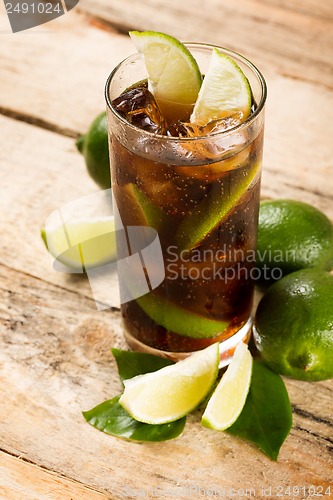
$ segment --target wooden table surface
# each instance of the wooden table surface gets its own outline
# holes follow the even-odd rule
[[[311,384],[286,379],[293,409],[293,428],[281,451],[278,462],[273,462],[253,447],[227,434],[214,432],[201,427],[198,415],[191,416],[182,436],[170,442],[143,444],[124,441],[98,432],[83,421],[81,412],[118,393],[121,387],[109,347],[122,344],[119,310],[97,311],[88,282],[84,276],[65,275],[54,271],[38,234],[47,216],[65,203],[98,190],[86,173],[83,158],[76,150],[73,138],[86,131],[91,121],[104,107],[103,87],[108,74],[114,65],[134,50],[126,33],[130,29],[153,29],[167,32],[182,39],[215,43],[239,51],[252,60],[266,76],[268,88],[263,184],[262,196],[293,198],[309,202],[333,218],[332,167],[333,51],[333,3],[325,0],[240,0],[236,2],[179,0],[80,0],[80,4],[69,13],[45,25],[17,34],[11,34],[8,19],[0,2],[0,125],[1,129],[0,168],[1,175],[0,224],[0,500],[20,500],[156,498],[160,487],[160,498],[208,498],[209,486],[225,489],[227,499],[248,496],[278,498],[306,498],[325,491],[330,486],[333,497],[333,380]],[[306,487],[298,496],[288,486]]]

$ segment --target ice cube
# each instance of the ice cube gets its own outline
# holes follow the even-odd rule
[[[167,131],[167,135],[169,136],[182,138],[200,136],[204,135],[201,130],[201,129],[202,128],[195,124],[179,121],[178,121],[171,124]]]
[[[200,126],[194,123],[178,121],[174,123],[170,126],[166,132],[168,136],[183,138],[188,138],[208,136],[213,135],[219,132],[224,132],[242,123],[243,119],[242,112],[236,112],[230,116],[226,117],[216,120],[214,120],[203,126]]]
[[[219,132],[224,132],[242,123],[243,119],[243,112],[236,112],[230,116],[226,117],[216,120],[214,120],[203,126],[200,126],[194,123],[182,122],[177,122],[172,124],[169,128],[167,132],[168,135],[178,137],[200,137],[215,134]]]
[[[242,112],[236,112],[230,116],[209,122],[206,126],[200,126],[194,123],[182,122],[176,122],[168,129],[167,134],[174,137],[179,137],[180,141],[178,145],[179,156],[185,158],[188,165],[191,164],[199,165],[191,175],[206,181],[213,180],[223,176],[226,171],[231,170],[240,166],[246,161],[250,153],[251,148],[248,143],[248,139],[246,131],[241,131],[230,134],[223,133],[235,127],[243,122]],[[178,174],[184,175],[188,175],[188,168],[183,168],[179,162]],[[180,140],[181,139],[196,139],[193,141]]]
[[[230,116],[209,122],[209,123],[201,128],[202,134],[204,135],[208,134],[209,135],[214,134],[220,132],[224,132],[239,125],[244,121],[242,112],[236,112]]]
[[[144,84],[126,91],[112,102],[114,108],[130,123],[144,130],[155,133],[164,134],[166,130],[166,122],[151,92],[147,89]]]

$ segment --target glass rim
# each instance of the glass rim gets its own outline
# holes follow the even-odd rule
[[[195,49],[206,48],[216,48],[222,51],[228,55],[234,55],[240,59],[256,76],[260,84],[262,93],[260,101],[255,109],[244,122],[241,123],[224,131],[218,131],[201,136],[181,137],[169,136],[141,129],[141,128],[128,122],[113,106],[110,98],[109,91],[110,85],[112,80],[120,68],[134,58],[140,56],[139,51],[128,56],[115,66],[115,67],[108,76],[105,87],[105,99],[108,107],[113,114],[127,127],[148,137],[170,141],[196,141],[207,140],[211,138],[224,137],[231,135],[244,129],[251,123],[253,122],[263,109],[267,98],[267,87],[265,79],[259,69],[248,59],[237,52],[227,48],[212,44],[195,42],[183,42],[186,47]]]

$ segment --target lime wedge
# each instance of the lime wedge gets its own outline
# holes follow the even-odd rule
[[[154,372],[137,376],[131,379],[124,380],[125,390],[119,401],[121,405],[133,418],[141,422],[152,424],[160,424],[170,422],[178,419],[194,410],[210,391],[217,377],[219,360],[219,344],[215,343],[207,348],[196,353],[183,360]]]
[[[222,53],[214,47],[209,67],[206,74],[190,119],[191,122],[201,126],[205,125],[211,121],[221,119],[232,115],[233,113],[240,112],[243,122],[251,113],[252,95],[250,85],[246,77],[240,67],[228,56]]]
[[[236,421],[244,406],[250,386],[253,360],[247,345],[241,342],[236,349],[233,357],[227,369],[209,401],[202,417],[202,424],[207,427],[217,430],[224,430],[230,427]]]
[[[229,323],[217,320],[208,318],[189,311],[181,307],[150,292],[150,293],[136,299],[137,302],[146,314],[158,324],[170,331],[183,336],[194,338],[210,338],[220,335],[227,327]]]
[[[209,233],[228,216],[231,211],[238,203],[254,181],[259,173],[261,166],[261,161],[249,168],[244,176],[238,180],[231,186],[227,195],[224,191],[223,184],[216,183],[212,196],[204,197],[196,206],[191,213],[184,217],[178,229],[176,237],[176,241],[179,250],[190,250],[198,246]]]
[[[133,183],[128,183],[121,190],[118,195],[124,207],[131,207],[129,216],[130,218],[128,222],[126,219],[126,212],[123,219],[124,225],[140,225],[152,227],[158,231],[168,222],[168,215],[157,205],[152,202],[145,192],[140,189]]]
[[[74,270],[80,270],[95,267],[116,260],[116,248],[114,216],[104,218],[63,224],[47,230],[41,229],[41,235],[48,250],[58,261]]]
[[[149,87],[157,101],[162,100],[171,101],[180,104],[194,104],[197,98],[202,81],[202,77],[197,63],[191,53],[182,43],[172,36],[163,33],[151,31],[137,32],[139,31],[131,31],[129,33],[138,51],[143,54],[149,77]]]

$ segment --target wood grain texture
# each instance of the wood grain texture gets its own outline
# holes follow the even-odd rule
[[[295,198],[309,202],[333,218],[331,145],[332,127],[329,111],[333,105],[332,59],[332,3],[323,1],[245,0],[230,3],[211,0],[204,6],[199,0],[183,2],[154,0],[136,1],[80,0],[79,8],[45,26],[13,35],[8,32],[8,19],[0,17],[0,112],[13,118],[0,116],[1,143],[0,154],[1,189],[0,204],[0,453],[0,499],[27,500],[120,498],[154,495],[152,488],[170,488],[169,499],[186,491],[191,497],[200,497],[200,488],[254,488],[259,498],[263,486],[330,486],[333,465],[332,416],[333,381],[312,384],[286,380],[294,412],[293,429],[282,449],[278,463],[272,462],[253,447],[226,434],[213,432],[200,426],[200,413],[190,416],[183,435],[171,442],[146,444],[132,443],[99,433],[84,421],[81,412],[120,392],[121,388],[110,346],[124,347],[119,311],[97,312],[86,277],[60,274],[54,271],[38,233],[49,213],[66,203],[97,191],[95,184],[87,176],[83,159],[76,150],[73,137],[85,131],[93,118],[104,108],[104,83],[113,66],[134,50],[129,39],[116,33],[111,27],[164,30],[177,36],[226,45],[243,53],[261,67],[268,82],[267,122],[263,182],[263,196]]]
[[[0,451],[0,488],[1,498],[8,500],[34,500],[38,499],[49,500],[74,500],[78,499],[87,500],[105,500],[110,497],[106,494],[100,493],[86,486],[74,481],[70,480],[50,471],[48,471],[28,462]]]
[[[329,2],[313,0],[294,0],[291,2],[288,0],[265,0],[265,4],[269,5],[276,8],[280,8],[284,9],[287,16],[290,11],[298,13],[307,15],[315,18],[333,20],[333,11],[332,4]]]
[[[24,121],[31,121],[45,128],[47,127],[68,135],[73,135],[86,130],[95,116],[105,109],[104,88],[107,77],[115,65],[134,50],[130,40],[111,31],[104,31],[94,27],[94,22],[77,13],[76,9],[68,14],[42,27],[31,30],[13,35],[3,35],[0,46],[1,88],[0,99],[0,112],[8,112]],[[6,19],[0,17],[0,31]]]
[[[210,0],[204,4],[199,0],[180,2],[176,0],[165,2],[161,0],[145,0],[144,5],[139,0],[115,0],[111,2],[82,0],[79,8],[123,27],[124,31],[132,29],[164,31],[182,40],[208,42],[231,48],[242,53],[259,66],[268,67],[274,66],[278,72],[333,88],[333,65],[332,60],[333,40],[331,35],[333,28],[332,18],[333,10],[331,2],[320,1],[315,3],[314,12],[319,12],[320,17],[313,13],[314,0],[303,2],[304,7],[298,2],[289,3],[286,10],[286,2],[272,1],[268,3],[257,0],[239,0],[235,2],[223,2],[219,0]]]
[[[57,287],[0,266],[0,398],[0,441],[2,450],[27,459],[35,464],[118,498],[123,498],[126,491],[157,487],[172,488],[176,491],[193,486],[207,489],[209,485],[224,488],[260,488],[266,485],[329,485],[333,463],[331,435],[333,422],[329,404],[332,397],[333,381],[310,384],[291,381],[287,383],[292,402],[296,407],[293,430],[282,449],[278,463],[274,463],[250,445],[223,433],[216,433],[200,426],[200,412],[190,416],[183,435],[175,440],[163,443],[139,444],[107,436],[90,427],[83,419],[81,412],[120,392],[121,387],[110,351],[111,345],[122,346],[118,313],[109,312],[97,313],[93,301]]]

